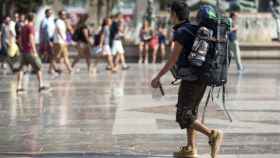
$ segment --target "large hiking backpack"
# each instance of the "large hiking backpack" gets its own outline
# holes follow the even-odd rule
[[[218,17],[216,10],[212,6],[206,5],[201,7],[198,13],[197,20],[199,24],[199,28],[198,33],[194,34],[188,30],[186,30],[196,38],[193,45],[192,50],[188,58],[191,68],[195,74],[199,78],[206,81],[209,86],[214,87],[218,87],[222,86],[227,83],[228,70],[231,56],[230,55],[228,47],[228,33],[230,30],[231,25],[229,19],[224,17]]]
[[[231,56],[229,52],[229,45],[228,34],[231,28],[231,22],[228,18],[220,16],[218,12],[216,12],[214,8],[206,5],[201,7],[198,13],[197,19],[201,27],[205,27],[211,31],[212,29],[213,33],[211,37],[206,38],[209,44],[209,48],[206,55],[206,59],[203,65],[200,70],[200,78],[206,81],[210,88],[205,105],[202,115],[202,122],[204,123],[207,106],[211,97],[213,102],[213,95],[215,87],[219,87],[219,94],[222,88],[222,104],[223,110],[228,119],[232,122],[231,115],[227,109],[225,101],[226,99],[226,85],[228,78],[228,69],[230,64]]]
[[[213,92],[215,87],[222,88],[222,96],[224,111],[229,120],[232,121],[232,119],[226,107],[225,102],[225,86],[227,82],[228,78],[228,69],[230,64],[231,56],[229,52],[228,39],[228,33],[231,28],[231,22],[228,18],[219,16],[216,10],[212,6],[206,5],[201,7],[198,13],[197,19],[199,26],[197,33],[192,32],[186,28],[185,29],[189,34],[195,37],[195,40],[190,54],[188,57],[188,61],[190,66],[186,68],[181,68],[175,67],[171,71],[176,80],[179,79],[187,79],[194,80],[198,79],[206,81],[208,86],[210,87],[203,113],[202,122],[204,122],[205,112],[211,96],[213,101]]]

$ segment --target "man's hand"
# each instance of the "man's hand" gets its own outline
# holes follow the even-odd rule
[[[154,88],[159,88],[160,84],[160,78],[157,77],[153,79],[151,83],[151,86]]]

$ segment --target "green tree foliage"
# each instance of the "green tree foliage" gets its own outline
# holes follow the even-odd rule
[[[36,11],[40,5],[41,6],[43,4],[43,0],[0,0],[2,1],[2,5],[0,6],[1,16],[9,14],[10,15],[14,13],[15,12],[21,12],[25,13],[33,11]]]

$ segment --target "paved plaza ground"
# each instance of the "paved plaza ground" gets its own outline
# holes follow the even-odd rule
[[[166,97],[160,97],[155,90],[150,89],[150,81],[154,74],[160,69],[162,65],[146,65],[130,64],[131,69],[114,74],[105,71],[105,65],[99,65],[97,74],[87,74],[85,65],[81,63],[78,70],[72,75],[51,76],[44,72],[46,82],[51,88],[50,92],[38,94],[38,84],[34,75],[24,75],[24,85],[27,91],[21,95],[16,95],[16,84],[14,75],[7,74],[1,69],[0,71],[0,158],[87,158],[128,158],[132,157],[141,158],[155,158],[162,157],[171,158],[173,152],[177,150],[179,146],[185,145],[185,134],[175,122],[175,113],[178,87],[169,85],[173,77],[169,74],[161,80],[166,93]],[[225,133],[225,141],[222,147],[220,158],[280,158],[280,61],[254,61],[245,61],[245,71],[241,74],[236,73],[236,66],[232,64],[227,91],[227,105],[234,120],[231,124],[226,118],[220,105],[221,101],[214,95],[216,104],[210,103],[206,117],[206,124],[214,128],[221,128]],[[209,148],[206,136],[198,135],[199,158],[208,158]],[[205,101],[204,98],[201,107]]]

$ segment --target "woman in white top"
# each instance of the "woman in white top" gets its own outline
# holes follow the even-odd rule
[[[112,71],[112,72],[116,72],[116,68],[113,62],[112,54],[110,46],[110,29],[111,23],[112,23],[110,18],[105,18],[107,19],[104,19],[101,30],[99,34],[99,43],[98,41],[99,46],[97,47],[101,48],[101,54],[98,53],[98,55],[94,65],[94,67],[96,67],[101,57],[107,57],[107,61],[108,65],[106,69]]]

